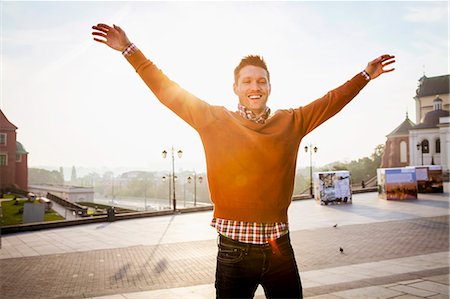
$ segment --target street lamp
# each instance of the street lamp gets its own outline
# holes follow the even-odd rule
[[[193,178],[194,182],[194,206],[196,206],[196,194],[197,176],[196,172],[194,172],[194,180]],[[202,175],[201,177],[200,175],[198,178],[199,183],[202,183],[203,179]],[[192,179],[192,178],[190,175],[187,179],[189,184],[191,183]]]
[[[173,193],[173,198],[172,196],[173,204],[173,208],[174,214],[176,211],[176,201],[175,182],[176,177],[175,174],[175,151],[172,145],[171,149],[172,165],[172,183],[173,189],[172,187]],[[162,155],[163,158],[165,159],[167,156],[168,152],[165,150],[163,150]],[[177,153],[178,157],[181,158],[183,153],[182,150],[178,150]]]
[[[172,174],[168,174],[167,177],[165,176],[162,177],[162,181],[165,182],[167,179],[168,183],[168,198],[169,202],[168,204],[170,208],[171,202],[172,185]],[[178,178],[177,175],[176,177],[175,175],[175,182]]]
[[[421,165],[423,165],[423,159],[424,147],[421,143],[417,143],[416,148],[417,146],[417,150],[421,150]]]
[[[112,186],[112,192],[111,205],[113,206],[114,204],[115,194],[114,192],[115,180],[113,175],[112,179],[112,183],[111,188]]]
[[[165,182],[167,178],[168,182],[168,198],[169,202],[168,204],[170,209],[171,201],[171,178],[170,180],[171,175],[169,173],[168,177],[164,176],[162,177],[162,181]]]
[[[313,188],[312,171],[312,155],[314,150],[314,153],[317,153],[318,148],[316,146],[312,147],[312,144],[309,144],[309,146],[306,146],[304,147],[305,153],[308,153],[309,150],[310,156],[310,195],[313,196]]]

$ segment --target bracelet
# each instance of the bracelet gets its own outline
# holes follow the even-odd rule
[[[364,70],[361,72],[361,75],[368,81],[372,80],[371,79],[370,75]]]
[[[122,52],[122,54],[126,57],[127,57],[134,53],[138,51],[138,48],[132,43],[126,47]]]

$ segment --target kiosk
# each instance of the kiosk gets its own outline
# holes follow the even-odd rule
[[[327,172],[317,172],[313,174],[314,188],[314,196],[317,202],[323,205],[327,205],[331,203],[335,204],[348,203],[352,203],[352,196],[350,178],[350,171],[329,171]]]
[[[425,166],[411,166],[406,168],[411,168],[415,169],[416,175],[418,193],[443,193],[443,182],[442,165],[427,165]]]
[[[394,200],[417,199],[417,187],[416,172],[414,168],[382,168],[377,170],[378,192],[380,198],[388,200]]]

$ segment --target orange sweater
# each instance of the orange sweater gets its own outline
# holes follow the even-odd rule
[[[315,128],[334,115],[350,102],[367,83],[362,75],[358,74],[340,87],[329,92],[323,97],[305,106],[294,109],[276,111],[263,125],[242,118],[238,112],[232,112],[221,106],[210,105],[184,90],[168,78],[150,61],[139,51],[126,58],[159,100],[195,129],[200,135],[206,155],[208,181],[212,200],[214,204],[214,217],[232,220],[263,223],[287,222],[287,211],[290,204],[294,186],[297,154],[301,139]]]

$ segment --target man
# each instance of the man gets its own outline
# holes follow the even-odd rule
[[[210,105],[184,90],[168,78],[131,43],[122,29],[115,25],[99,24],[93,27],[94,40],[121,52],[160,101],[194,128],[200,135],[205,151],[210,192],[214,207],[214,216],[211,225],[217,229],[219,236],[216,275],[216,297],[221,298],[252,298],[258,285],[262,285],[268,298],[302,298],[302,286],[289,236],[287,212],[292,197],[298,147],[303,137],[340,110],[357,95],[370,80],[394,69],[384,70],[385,66],[394,62],[392,55],[384,55],[370,62],[364,71],[359,73],[340,87],[329,92],[323,97],[303,107],[286,110],[279,110],[272,114],[266,104],[271,91],[269,71],[263,59],[258,56],[246,56],[235,69],[233,90],[239,99],[238,112],[231,112],[223,107]]]

